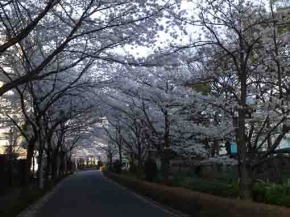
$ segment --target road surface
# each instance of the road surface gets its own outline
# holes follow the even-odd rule
[[[85,172],[80,172],[64,180],[56,191],[52,195],[47,202],[45,202],[35,214],[34,217],[163,217],[178,216],[176,215],[171,215],[171,213],[164,209],[142,198],[127,190],[105,177],[99,171],[83,171]]]

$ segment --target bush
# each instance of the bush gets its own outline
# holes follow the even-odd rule
[[[280,184],[271,183],[265,182],[259,182],[254,185],[253,194],[254,192],[254,199],[257,201],[283,206],[288,207],[290,207],[290,183]]]
[[[134,174],[138,177],[142,179],[144,178],[144,169],[140,167],[138,167],[138,166],[134,164],[130,164],[129,172],[132,174]]]
[[[230,197],[237,197],[238,195],[238,186],[236,182],[228,183],[219,180],[213,179],[203,179],[198,177],[186,175],[178,175],[173,178],[171,185],[187,188],[196,191],[204,192],[212,194],[219,196]]]
[[[145,178],[148,181],[155,181],[157,177],[158,173],[158,171],[156,163],[153,159],[149,158],[146,161],[144,166]]]

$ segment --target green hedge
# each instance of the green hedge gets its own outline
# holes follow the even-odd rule
[[[238,198],[239,188],[237,182],[215,179],[205,179],[195,176],[188,174],[179,174],[173,178],[172,183],[173,186],[177,186],[182,187],[196,191],[204,192],[219,196],[234,198]],[[290,208],[290,183],[278,184],[266,182],[259,182],[254,185],[253,191],[254,201],[277,205],[288,207]]]
[[[205,179],[197,177],[192,177],[186,176],[180,175],[182,176],[175,176],[173,179],[171,185],[176,186],[182,187],[196,191],[198,191],[208,193],[219,196],[235,198],[238,197],[238,185],[236,182],[232,182],[228,183],[220,180],[214,179]]]
[[[255,184],[253,191],[254,191],[254,199],[257,201],[283,206],[288,207],[290,208],[290,183],[278,184],[266,182],[260,182]]]

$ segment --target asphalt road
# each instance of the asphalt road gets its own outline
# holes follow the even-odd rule
[[[85,172],[80,172],[64,180],[55,193],[51,197],[36,213],[33,217],[166,217],[173,216],[170,213],[151,202],[147,201],[127,190],[105,177],[99,171],[83,171]]]

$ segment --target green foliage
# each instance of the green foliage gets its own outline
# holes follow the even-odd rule
[[[182,187],[197,191],[209,193],[215,195],[227,197],[237,197],[238,195],[238,185],[236,182],[228,183],[215,179],[205,179],[197,177],[185,175],[177,175],[179,176],[175,176],[172,182],[173,185]]]
[[[290,31],[290,27],[287,25],[282,25],[284,26],[279,26],[278,29],[278,34],[289,33]]]
[[[285,172],[283,171],[281,175],[282,175],[282,178],[283,182],[289,182],[290,180],[290,172]]]
[[[130,164],[129,172],[132,174],[133,174],[141,179],[143,179],[144,175],[144,169],[139,167],[136,165],[132,163],[133,164]]]
[[[209,93],[210,91],[210,87],[209,83],[205,82],[196,82],[186,85],[192,88],[192,89],[205,95]]]
[[[257,201],[262,202],[289,207],[290,207],[290,183],[278,184],[266,182],[258,182],[260,183],[256,183],[253,190],[254,194],[254,199]]]

